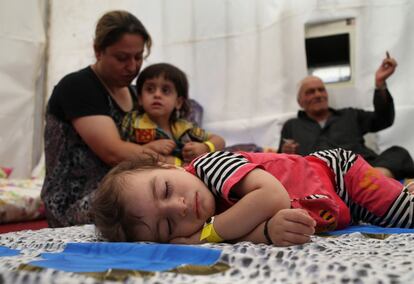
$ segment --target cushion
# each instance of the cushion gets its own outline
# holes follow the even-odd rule
[[[0,178],[8,178],[11,173],[13,169],[9,167],[4,167],[0,166]]]
[[[41,179],[0,179],[0,224],[3,223],[26,221],[44,217],[44,207],[40,197],[43,180]]]

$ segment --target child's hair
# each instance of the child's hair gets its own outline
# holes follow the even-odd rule
[[[171,81],[174,85],[177,92],[177,96],[183,98],[183,104],[180,110],[179,118],[186,118],[188,115],[190,110],[190,106],[188,101],[189,97],[189,86],[186,74],[178,68],[170,64],[166,63],[157,63],[149,66],[142,70],[138,77],[137,82],[137,90],[138,96],[141,96],[144,83],[149,79],[157,78],[162,76],[166,80]],[[177,119],[177,118],[173,113],[169,119],[173,121]],[[139,112],[143,113],[144,111],[142,107],[143,106],[139,106]]]
[[[131,218],[125,208],[122,198],[122,191],[128,186],[126,178],[130,175],[142,170],[163,168],[162,167],[158,157],[153,155],[144,153],[136,158],[122,162],[109,171],[102,180],[99,185],[92,200],[92,214],[97,231],[106,239],[110,241],[135,241],[133,234],[134,225],[136,218]]]

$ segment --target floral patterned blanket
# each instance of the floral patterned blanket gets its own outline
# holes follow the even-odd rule
[[[0,178],[0,224],[6,223],[32,220],[44,217],[44,208],[40,196],[43,179],[39,178],[25,179],[14,179]]]

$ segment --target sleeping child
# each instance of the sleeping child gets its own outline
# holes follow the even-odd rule
[[[93,209],[96,227],[104,237],[111,241],[149,241],[169,243],[197,244],[207,242],[228,242],[247,241],[285,246],[309,242],[311,234],[344,228],[353,223],[363,222],[384,227],[414,228],[414,186],[404,186],[397,181],[387,177],[372,167],[360,156],[341,148],[317,152],[305,157],[291,154],[232,152],[217,151],[204,154],[196,158],[185,169],[159,162],[156,157],[150,155],[119,164],[104,177],[93,200]]]

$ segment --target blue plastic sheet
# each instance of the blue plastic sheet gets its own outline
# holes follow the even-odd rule
[[[324,234],[329,235],[339,235],[352,233],[356,232],[374,234],[395,234],[410,233],[414,233],[414,229],[394,228],[387,228],[371,225],[356,225],[354,226],[350,226],[344,229],[340,230],[332,231],[324,233]]]
[[[20,254],[20,251],[19,250],[11,249],[7,247],[3,246],[0,246],[0,257],[3,256],[14,256]]]
[[[71,272],[101,272],[110,269],[119,269],[149,271],[163,271],[170,270],[183,265],[189,265],[206,266],[215,264],[221,255],[221,250],[187,245],[156,244],[116,243],[110,243],[101,242],[97,243],[68,243],[64,251],[60,253],[44,253],[41,255],[44,260],[34,261],[29,264],[45,268],[49,268]]]

